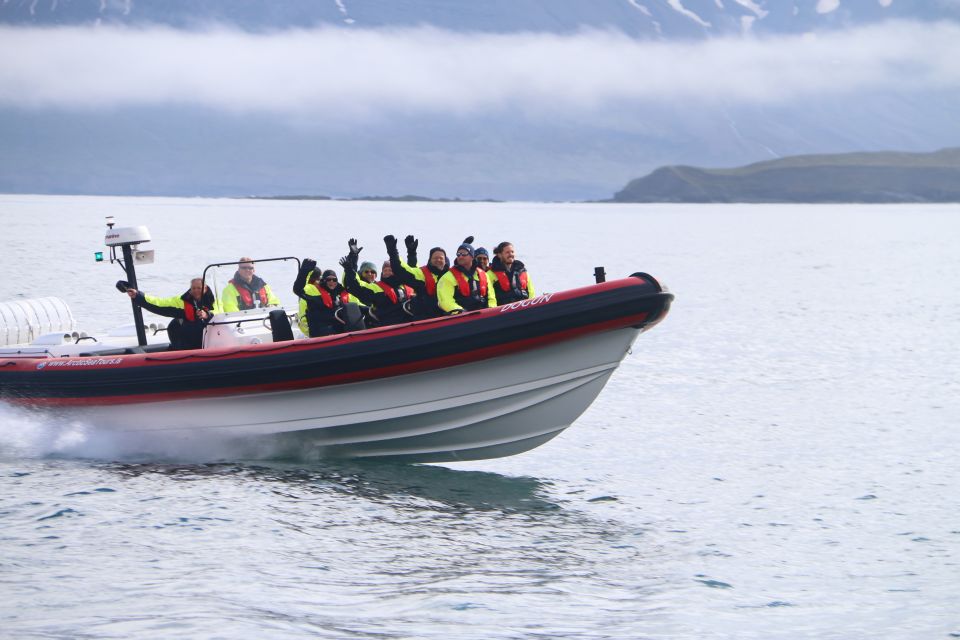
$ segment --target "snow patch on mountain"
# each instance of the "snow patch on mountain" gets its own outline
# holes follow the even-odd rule
[[[840,4],[840,0],[819,0],[815,9],[818,14],[826,14],[831,13],[835,11],[839,8]]]
[[[712,26],[710,23],[704,20],[698,15],[684,6],[681,0],[667,0],[671,8],[688,18],[698,23],[703,27],[708,28]]]
[[[760,18],[761,19],[767,16],[769,12],[765,10],[754,2],[753,0],[735,0],[736,3],[754,13],[756,18]]]
[[[349,24],[355,24],[355,20],[349,16],[349,14],[345,4],[343,0],[335,0],[338,10],[344,17],[344,23]]]
[[[647,17],[652,17],[650,10],[646,6],[642,4],[637,0],[628,0],[628,3],[636,8]]]

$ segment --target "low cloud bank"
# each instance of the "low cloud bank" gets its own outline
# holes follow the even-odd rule
[[[591,31],[575,35],[525,34],[500,35],[455,33],[429,28],[398,30],[360,30],[328,28],[256,34],[218,28],[202,32],[104,27],[24,28],[0,27],[0,107],[96,109],[141,105],[185,104],[232,112],[277,113],[335,121],[387,117],[392,113],[466,115],[507,111],[567,113],[580,117],[631,104],[686,102],[737,104],[776,104],[810,96],[953,89],[960,87],[960,24],[891,22],[853,30],[775,38],[718,39],[700,42],[650,42],[633,40],[617,33]]]

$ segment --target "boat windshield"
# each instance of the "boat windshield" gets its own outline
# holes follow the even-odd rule
[[[289,310],[297,309],[298,298],[291,291],[300,266],[300,260],[295,257],[281,257],[279,258],[255,258],[248,261],[236,261],[212,264],[206,267],[203,274],[205,284],[209,286],[222,309],[232,311],[253,308],[270,307],[279,305]]]

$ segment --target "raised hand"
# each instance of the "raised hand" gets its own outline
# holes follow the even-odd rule
[[[474,236],[470,235],[471,236],[468,236],[464,239],[462,244],[470,244],[472,245],[474,241]]]
[[[349,250],[351,254],[358,255],[362,251],[363,247],[358,247],[358,240],[354,238],[349,238],[348,244]]]
[[[418,241],[413,235],[409,235],[405,237],[405,244],[408,252],[415,252],[418,247]]]
[[[387,249],[388,253],[396,251],[397,247],[397,240],[395,236],[391,235],[384,236],[384,242]]]

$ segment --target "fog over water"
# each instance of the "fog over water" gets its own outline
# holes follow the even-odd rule
[[[637,342],[598,400],[566,433],[532,452],[501,460],[443,465],[236,460],[219,451],[184,460],[145,455],[118,461],[97,425],[73,424],[0,405],[0,633],[12,637],[101,637],[546,638],[949,638],[960,634],[956,590],[960,557],[960,429],[960,205],[621,205],[532,203],[448,204],[3,196],[0,201],[4,253],[0,300],[55,294],[67,301],[85,330],[129,323],[129,301],[112,287],[120,269],[92,261],[103,240],[103,215],[114,215],[120,225],[148,224],[158,262],[140,269],[141,289],[161,295],[179,294],[205,264],[241,257],[310,256],[331,267],[355,235],[366,259],[383,259],[382,236],[416,234],[423,254],[432,245],[453,250],[467,233],[488,248],[508,238],[532,273],[539,293],[590,284],[594,266],[604,265],[611,278],[646,270],[677,295],[670,316]],[[290,288],[277,273],[274,288]]]

